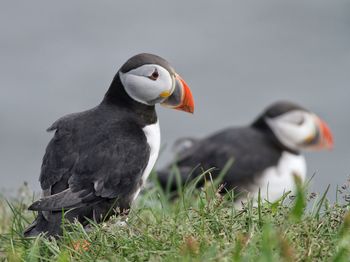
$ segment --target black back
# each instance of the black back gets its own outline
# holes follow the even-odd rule
[[[227,190],[236,189],[236,193],[247,189],[266,168],[276,165],[282,153],[282,149],[275,144],[273,140],[262,131],[253,127],[243,127],[241,128],[229,128],[204,139],[194,142],[193,146],[184,152],[180,152],[176,163],[180,171],[183,183],[196,177],[203,173],[203,171],[215,166],[215,170],[211,174],[215,179],[231,158],[234,162],[226,174],[222,182],[224,183]],[[169,180],[172,164],[164,169],[158,172],[158,177],[161,184],[165,189]],[[172,190],[176,189],[175,180],[171,185]],[[191,176],[188,175],[193,171]]]

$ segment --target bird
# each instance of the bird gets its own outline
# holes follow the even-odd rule
[[[221,181],[222,193],[233,192],[235,202],[240,204],[248,199],[258,200],[259,194],[261,199],[273,202],[278,201],[289,191],[296,193],[295,176],[299,177],[301,182],[305,182],[307,170],[305,157],[301,153],[305,150],[319,151],[325,149],[332,149],[334,143],[332,134],[326,122],[314,113],[290,101],[279,101],[268,106],[250,125],[237,127],[228,127],[202,139],[192,138],[181,138],[175,144],[176,157],[171,163],[157,171],[157,178],[160,186],[175,195],[179,189],[179,185],[183,186],[191,181],[198,180],[197,187],[202,187],[206,179],[217,179],[221,171],[225,172]],[[199,176],[209,169],[211,177]]]
[[[42,233],[48,236],[58,237],[62,235],[62,220],[71,222],[78,221],[84,225],[90,220],[100,223],[108,219],[113,214],[127,213],[132,203],[137,197],[152,169],[157,159],[160,146],[160,130],[155,105],[160,104],[166,107],[192,113],[194,109],[194,100],[190,89],[186,82],[180,77],[166,60],[154,54],[142,53],[132,57],[123,64],[114,77],[100,104],[93,108],[82,112],[70,114],[59,119],[50,126],[46,131],[55,131],[54,136],[48,144],[43,158],[39,180],[42,190],[42,197],[27,208],[38,212],[36,219],[24,230],[24,236],[29,237],[37,236]]]

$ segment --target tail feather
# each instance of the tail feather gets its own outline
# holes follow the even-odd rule
[[[52,236],[57,237],[62,234],[61,221],[62,217],[61,216],[61,212],[56,212],[56,214],[51,214],[50,217],[50,221],[47,220],[42,213],[43,212],[38,212],[38,215],[31,225],[28,226],[23,233],[25,237],[33,237],[37,236],[42,233],[44,233],[48,236]]]
[[[65,190],[56,194],[45,197],[40,199],[32,204],[28,209],[30,210],[43,211],[43,210],[50,211],[60,211],[63,209],[77,208],[80,207],[85,206],[86,204],[82,202],[83,198],[87,198],[92,195],[94,194],[91,192],[87,195],[84,191],[72,192],[69,188]]]

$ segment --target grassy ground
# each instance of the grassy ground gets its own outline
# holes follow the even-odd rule
[[[169,201],[169,195],[156,187],[141,196],[133,208],[126,226],[117,225],[121,218],[114,218],[103,225],[92,225],[88,233],[78,224],[71,225],[73,231],[67,232],[61,240],[50,240],[40,237],[33,239],[24,239],[21,235],[22,230],[32,219],[34,214],[25,210],[31,199],[22,194],[15,200],[11,200],[9,204],[4,198],[0,199],[0,261],[111,261],[263,261],[350,261],[350,206],[345,200],[343,204],[329,204],[324,194],[315,194],[305,193],[301,187],[294,198],[288,195],[280,202],[270,203],[259,201],[256,207],[249,203],[237,210],[233,207],[232,195],[220,196],[214,184],[210,183],[203,189],[195,191],[192,184],[183,189],[180,198],[174,201]],[[339,198],[346,198],[349,189],[345,185],[339,192]],[[306,204],[310,207],[305,209]]]

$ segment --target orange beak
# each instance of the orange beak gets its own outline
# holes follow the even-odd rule
[[[326,122],[320,119],[318,119],[319,124],[319,128],[321,137],[320,140],[321,140],[319,145],[320,145],[321,148],[332,149],[334,145],[334,142],[332,133]]]
[[[176,74],[174,81],[175,81],[175,87],[173,93],[165,100],[162,103],[163,106],[183,111],[191,113],[195,112],[194,111],[194,102],[192,94],[190,89],[187,84],[180,76]]]

